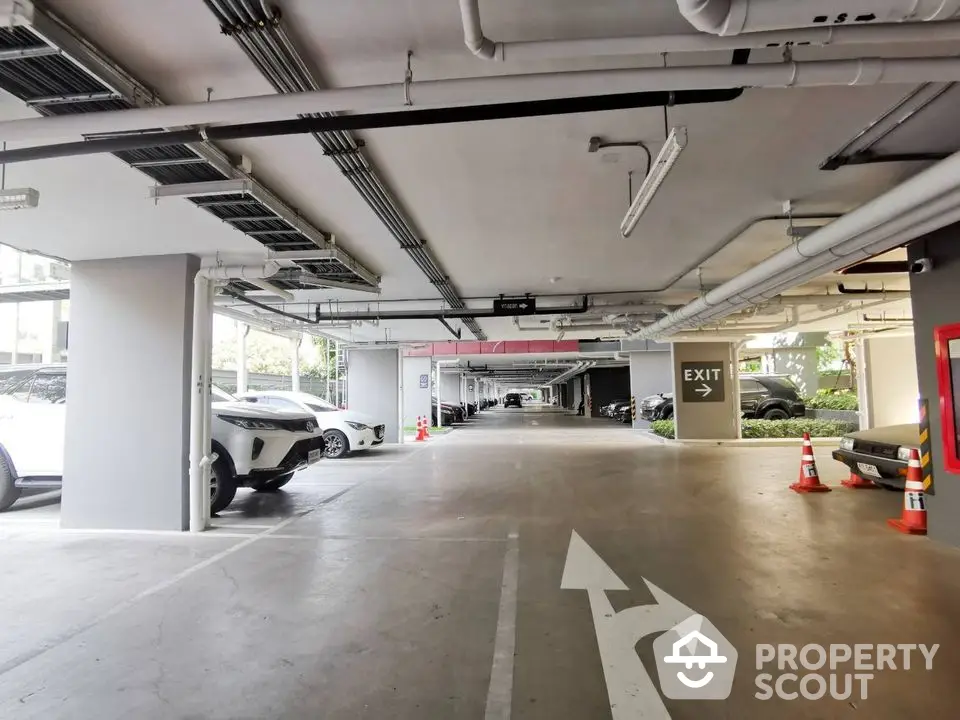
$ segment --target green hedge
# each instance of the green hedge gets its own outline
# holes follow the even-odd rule
[[[828,390],[820,390],[815,397],[805,400],[806,407],[814,409],[850,411],[855,411],[859,410],[858,400],[856,394],[847,390],[836,392],[832,392]]]
[[[836,437],[841,436],[850,431],[850,425],[844,422],[802,418],[783,420],[742,420],[742,438],[748,439],[761,438],[800,438],[805,431],[812,437]],[[651,424],[651,431],[660,436],[671,439],[675,438],[675,428],[673,420],[656,421]]]

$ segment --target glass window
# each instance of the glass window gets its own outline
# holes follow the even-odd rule
[[[740,393],[747,393],[760,392],[764,389],[757,380],[750,379],[740,379]]]
[[[216,385],[211,385],[211,402],[235,402],[237,399]]]
[[[65,402],[66,388],[66,375],[62,373],[38,373],[35,377],[30,392],[28,403],[57,404]]]
[[[336,411],[336,407],[320,405],[310,402],[304,404],[311,410],[315,412],[331,412]]]
[[[282,410],[295,411],[303,411],[299,404],[291,400],[284,398],[273,396],[269,398],[269,405]]]

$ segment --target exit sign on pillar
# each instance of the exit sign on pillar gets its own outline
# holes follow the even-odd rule
[[[717,402],[722,402],[725,396],[724,387],[724,364],[721,360],[716,362],[681,362],[681,375],[682,401],[686,403]]]

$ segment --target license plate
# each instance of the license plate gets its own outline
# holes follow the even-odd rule
[[[862,474],[867,475],[874,477],[881,477],[880,473],[878,469],[875,465],[864,463],[857,462],[857,465],[859,470]]]
[[[323,457],[323,450],[317,449],[308,451],[307,464],[312,464],[322,459]]]

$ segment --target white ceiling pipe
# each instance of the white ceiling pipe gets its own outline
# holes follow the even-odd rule
[[[483,59],[518,63],[565,58],[638,55],[685,52],[704,52],[803,44],[813,45],[923,43],[960,40],[960,23],[910,24],[824,25],[803,29],[792,29],[787,31],[753,32],[744,37],[720,37],[715,35],[689,34],[507,42],[494,41],[484,35],[480,19],[479,0],[460,0],[460,6],[465,44],[474,55]]]
[[[409,84],[400,83],[248,97],[188,104],[53,116],[0,122],[0,141],[49,140],[77,137],[88,134],[130,132],[165,127],[255,122],[282,119],[310,113],[444,107],[644,92],[747,87],[806,87],[842,85],[907,84],[960,81],[960,58],[941,58],[858,59],[728,65],[683,66],[508,75],[422,81]],[[406,102],[405,90],[409,92],[410,104]]]
[[[285,289],[282,289],[266,280],[257,278],[248,278],[247,282],[264,291],[288,301],[292,301],[296,298],[293,293]]]
[[[848,263],[846,257],[833,255],[829,252],[855,238],[860,238],[861,246],[876,253],[956,221],[960,209],[929,217],[923,210],[960,187],[960,152],[950,157],[826,226],[804,239],[780,252],[637,333],[635,337],[644,338],[667,334],[672,328],[718,315],[717,306],[725,305],[728,314],[758,295],[757,287],[766,287],[768,293],[782,292],[792,282],[799,282],[832,266],[838,267]],[[870,231],[883,232],[883,226],[889,224],[899,227],[907,222],[916,223],[894,236],[877,241],[877,234]]]
[[[276,274],[280,269],[280,264],[274,261],[268,261],[262,264],[246,265],[231,265],[203,267],[198,271],[198,275],[205,278],[217,280],[238,279],[247,280],[269,278]]]
[[[695,28],[714,35],[728,36],[754,32],[809,27],[824,24],[823,17],[830,24],[855,23],[857,18],[869,14],[873,18],[862,22],[896,23],[911,21],[928,21],[947,20],[960,14],[960,2],[956,0],[871,0],[865,4],[862,0],[676,0],[680,11]]]

